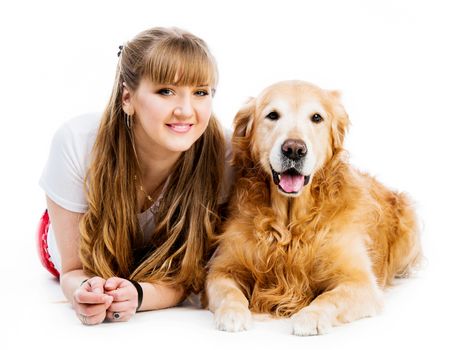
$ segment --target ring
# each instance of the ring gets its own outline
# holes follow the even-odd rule
[[[120,313],[116,312],[113,314],[113,318],[116,320],[120,318]]]

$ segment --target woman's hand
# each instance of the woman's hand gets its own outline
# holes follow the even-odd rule
[[[113,302],[113,297],[104,293],[104,286],[106,281],[100,277],[94,277],[89,279],[78,288],[76,290],[73,295],[73,306],[76,312],[77,316],[83,324],[89,325],[93,325],[101,323],[105,320],[107,310]]]
[[[105,295],[113,297],[113,302],[107,310],[106,313],[106,318],[110,321],[128,321],[136,312],[138,304],[138,292],[134,285],[128,280],[117,277],[110,277],[104,285]]]

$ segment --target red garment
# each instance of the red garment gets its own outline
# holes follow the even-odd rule
[[[38,252],[40,260],[42,264],[51,274],[57,278],[61,275],[59,273],[52,262],[50,255],[48,251],[48,243],[47,241],[48,231],[50,223],[48,213],[46,209],[40,220],[38,227],[37,234]]]

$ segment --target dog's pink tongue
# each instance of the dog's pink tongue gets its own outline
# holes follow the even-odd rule
[[[279,184],[282,189],[286,192],[288,193],[295,192],[299,192],[303,186],[304,184],[304,176],[302,175],[294,175],[282,174],[281,177]]]

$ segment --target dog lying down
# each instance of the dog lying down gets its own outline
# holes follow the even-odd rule
[[[286,81],[269,86],[256,98],[252,99],[236,114],[233,138],[233,161],[237,177],[230,204],[230,216],[225,225],[217,250],[210,263],[206,286],[206,293],[209,308],[214,314],[216,326],[221,330],[240,331],[250,328],[251,313],[266,313],[279,317],[292,317],[293,334],[306,336],[325,333],[333,326],[376,314],[381,309],[382,289],[396,277],[405,277],[421,258],[421,247],[414,210],[405,194],[390,191],[370,176],[355,170],[347,162],[342,143],[349,121],[337,92],[324,90],[303,81]]]

